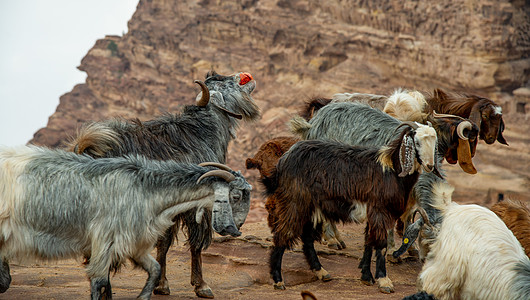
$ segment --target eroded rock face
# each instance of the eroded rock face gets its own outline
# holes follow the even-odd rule
[[[192,104],[199,91],[193,80],[202,78],[212,68],[223,74],[245,71],[252,73],[258,84],[253,94],[265,117],[257,124],[242,126],[238,132],[238,138],[231,143],[228,163],[235,168],[244,169],[244,159],[252,156],[263,141],[276,136],[289,134],[286,123],[304,101],[313,96],[329,97],[338,92],[388,93],[400,86],[428,90],[439,87],[456,91],[467,90],[495,99],[497,93],[508,92],[527,83],[530,78],[530,8],[525,1],[458,0],[426,1],[388,1],[240,0],[162,1],[141,0],[129,24],[129,32],[122,37],[108,36],[98,41],[83,59],[78,69],[87,72],[87,81],[62,96],[56,111],[50,118],[47,127],[38,131],[30,143],[58,147],[84,122],[118,116],[129,118],[149,119],[163,112],[177,112],[182,105]]]

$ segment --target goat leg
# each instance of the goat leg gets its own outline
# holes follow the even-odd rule
[[[273,246],[271,251],[270,258],[270,273],[272,278],[274,282],[274,288],[276,289],[285,290],[285,285],[283,281],[282,282],[281,268],[282,260],[286,247],[283,247]]]
[[[111,292],[109,276],[107,274],[107,276],[92,278],[90,279],[91,291],[91,300],[99,300],[104,299],[108,300],[112,299],[112,292]]]
[[[167,253],[169,249],[172,244],[175,233],[175,226],[171,226],[171,227],[167,229],[164,235],[159,238],[156,245],[157,251],[157,261],[160,266],[161,272],[160,279],[157,286],[155,287],[154,292],[155,294],[164,295],[170,295],[170,290],[168,282],[166,275],[166,265]]]
[[[304,225],[302,236],[303,248],[304,255],[309,265],[311,270],[315,273],[319,280],[325,281],[329,281],[332,279],[330,274],[324,269],[322,267],[314,247],[314,243],[315,237],[312,235],[314,234],[312,222],[309,222]]]
[[[191,283],[195,288],[195,293],[198,297],[205,298],[214,298],[213,292],[206,282],[203,280],[202,269],[202,258],[201,254],[202,252],[201,248],[194,245],[190,245],[191,259]]]
[[[359,265],[359,268],[361,268],[361,282],[367,285],[373,285],[375,281],[372,274],[370,269],[372,254],[373,249],[372,247],[365,244],[363,256]]]
[[[144,269],[148,274],[148,278],[145,285],[137,299],[148,300],[150,299],[155,287],[158,283],[160,279],[161,275],[161,268],[159,264],[151,255],[148,254],[133,260]]]
[[[375,277],[378,283],[379,289],[382,293],[394,293],[394,288],[391,280],[387,277],[385,255],[386,257],[386,248],[382,248],[376,247],[375,251],[376,253],[376,266]],[[384,249],[384,254],[382,250],[382,249]]]
[[[8,262],[5,258],[2,258],[2,262],[0,264],[0,293],[4,293],[9,287],[11,282],[10,270]]]

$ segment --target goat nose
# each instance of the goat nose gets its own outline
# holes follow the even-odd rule
[[[229,225],[223,230],[222,231],[220,234],[224,236],[226,235],[230,235],[234,237],[242,236],[241,235],[242,233],[234,226],[233,225]]]
[[[434,165],[430,164],[426,164],[425,166],[424,164],[424,168],[426,172],[432,172],[434,168]]]

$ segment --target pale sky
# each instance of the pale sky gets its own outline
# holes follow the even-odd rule
[[[87,0],[83,1],[73,0],[0,0],[0,145],[12,146],[26,144],[37,130],[46,126],[49,117],[55,112],[60,96],[71,91],[76,84],[85,82],[86,74],[77,69],[82,59],[98,40],[108,35],[122,35],[127,33],[127,23],[135,11],[139,0]]]

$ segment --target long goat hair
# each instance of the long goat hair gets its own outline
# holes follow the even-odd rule
[[[418,286],[421,290],[433,295],[437,299],[441,300],[452,299],[480,299],[484,300],[505,299],[530,299],[530,260],[515,237],[498,216],[488,209],[477,205],[460,205],[450,201],[448,205],[437,208],[442,211],[443,219],[437,235],[427,256],[418,280]]]
[[[246,163],[246,169],[257,169],[260,173],[261,178],[270,177],[275,169],[278,162],[282,155],[290,149],[300,139],[290,136],[281,136],[269,140],[263,143],[259,148],[255,155],[251,158],[247,158]],[[328,243],[328,247],[339,250],[346,248],[346,245],[335,225],[327,221],[323,221],[323,234],[324,240]],[[266,210],[269,212],[268,217],[268,224],[271,229],[275,221],[275,216],[273,212],[276,206],[276,198],[272,196],[267,198],[265,205]]]
[[[320,239],[322,220],[326,219],[333,223],[338,222],[362,222],[365,218],[358,218],[360,210],[366,212],[367,226],[365,234],[365,254],[363,258],[362,280],[373,283],[374,279],[370,270],[372,249],[375,248],[378,259],[376,270],[376,277],[382,289],[388,288],[388,292],[394,290],[391,282],[386,276],[384,258],[381,251],[386,246],[387,230],[393,226],[395,219],[402,214],[407,206],[408,195],[417,179],[420,170],[419,157],[427,163],[434,160],[436,134],[433,128],[425,125],[414,125],[415,130],[404,124],[405,128],[390,140],[388,144],[379,147],[369,146],[356,146],[330,141],[310,140],[298,142],[281,158],[271,176],[262,178],[268,196],[276,198],[274,209],[268,212],[274,216],[272,227],[274,245],[270,259],[271,275],[275,283],[275,288],[285,289],[281,274],[281,260],[285,249],[291,248],[297,241],[302,240],[305,256],[311,268],[321,280],[329,280],[330,276],[321,266],[314,249],[313,242]]]
[[[498,202],[491,207],[491,210],[502,219],[507,226],[514,234],[525,250],[526,255],[530,257],[530,209],[527,204],[526,204],[520,200],[511,199],[507,199]]]
[[[149,254],[159,236],[172,226],[174,217],[186,211],[207,209],[215,211],[210,223],[217,231],[235,235],[240,234],[236,228],[230,204],[232,194],[251,189],[249,185],[239,173],[193,164],[151,160],[135,155],[126,157],[94,159],[85,155],[33,146],[22,146],[11,148],[0,148],[0,252],[0,293],[8,289],[11,280],[8,261],[13,260],[21,261],[68,259],[81,256],[89,258],[86,271],[91,283],[92,299],[112,298],[109,273],[112,269],[116,269],[128,258],[150,274],[139,298],[149,299],[160,276],[160,265]]]
[[[206,161],[225,163],[228,145],[235,135],[240,119],[247,121],[257,120],[260,114],[259,109],[250,95],[257,84],[249,73],[239,73],[229,76],[224,76],[213,72],[209,72],[204,83],[196,81],[201,87],[201,92],[197,97],[197,104],[186,106],[180,114],[166,114],[149,121],[115,119],[89,124],[83,128],[78,136],[71,144],[70,149],[75,152],[87,154],[97,158],[141,154],[152,159],[163,160],[175,160],[181,162],[200,163]],[[192,268],[191,281],[197,295],[201,297],[213,297],[213,293],[202,277],[202,270],[200,257],[201,251],[210,245],[213,233],[208,221],[211,212],[206,213],[202,223],[195,222],[195,210],[177,216],[176,226],[171,228],[157,243],[157,259],[162,267],[162,277],[159,285],[154,292],[158,294],[169,294],[170,292],[165,270],[166,266],[166,254],[181,223],[186,228],[192,256]],[[250,193],[245,193],[241,199],[232,204],[235,221],[239,228],[246,219],[250,206]]]

